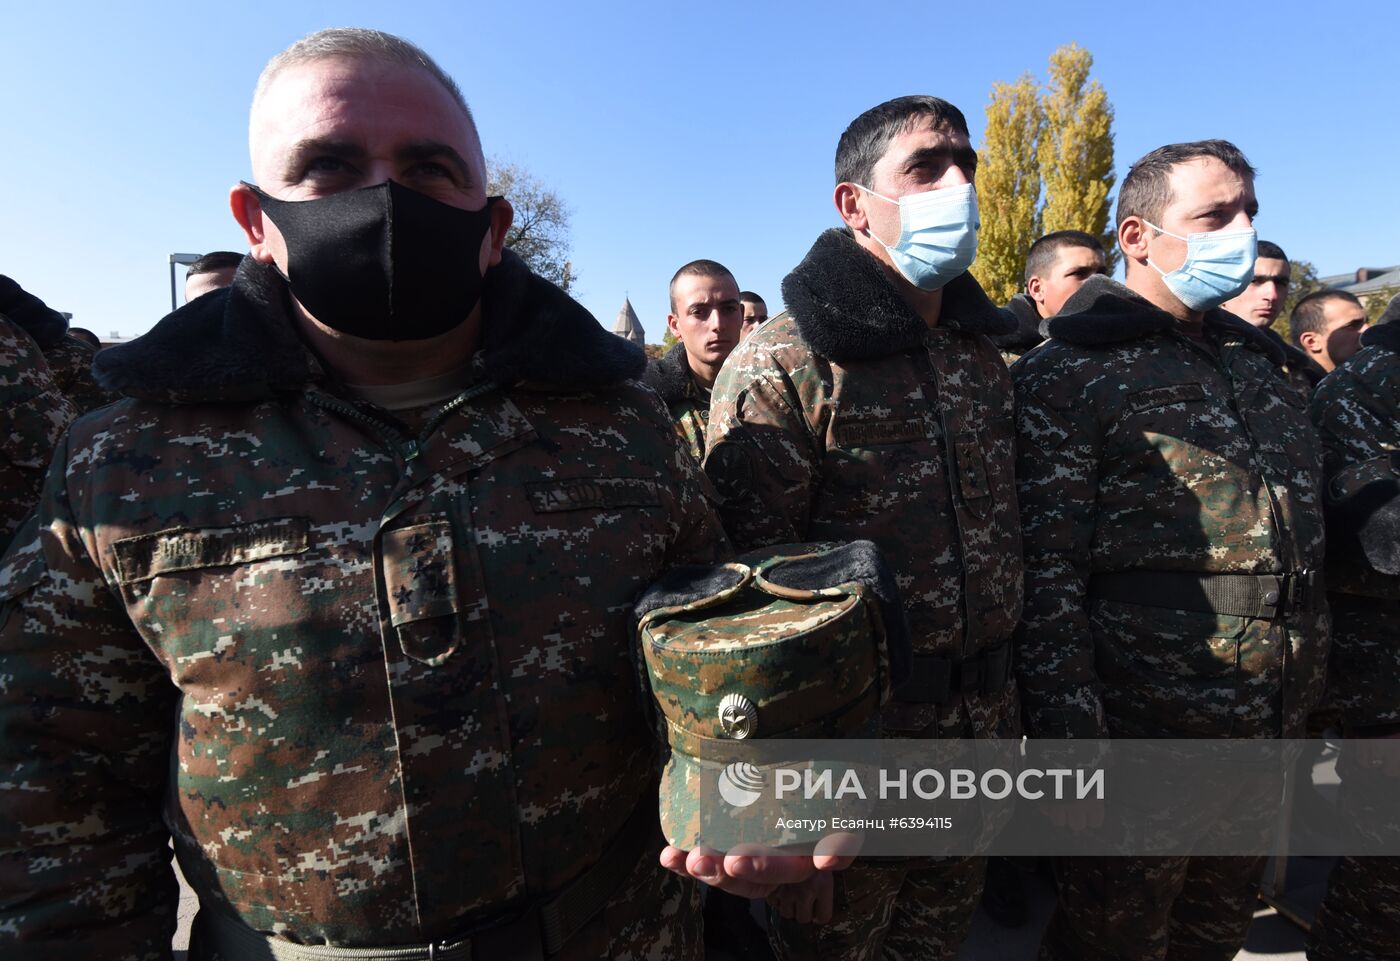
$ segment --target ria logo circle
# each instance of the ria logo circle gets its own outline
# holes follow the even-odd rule
[[[758,800],[765,780],[763,770],[746,762],[736,761],[725,767],[720,773],[717,780],[719,793],[726,802],[735,807],[747,807]]]

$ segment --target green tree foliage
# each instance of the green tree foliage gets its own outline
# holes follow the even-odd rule
[[[1116,232],[1109,228],[1110,212],[1109,196],[1116,179],[1113,173],[1114,141],[1111,127],[1115,115],[1100,81],[1088,79],[1094,59],[1088,51],[1072,43],[1056,50],[1050,57],[1049,81],[1040,99],[1046,120],[1038,151],[1045,192],[1045,204],[1041,214],[1043,232],[1071,229],[1080,230],[1102,239],[1110,268],[1118,261]]]
[[[1113,109],[1100,82],[1089,78],[1093,60],[1088,51],[1072,43],[1056,50],[1050,58],[1048,83],[1041,89],[1028,73],[1012,84],[994,83],[986,110],[987,127],[979,158],[977,185],[981,223],[978,256],[973,272],[994,302],[1007,303],[1023,286],[1026,254],[1032,242],[1046,232],[1074,228],[1101,238],[1112,266],[1117,260],[1116,236],[1109,224],[1113,183]]]
[[[668,350],[681,341],[668,327],[664,334],[661,346],[666,350]]]
[[[503,195],[514,208],[514,220],[505,244],[521,257],[533,272],[568,292],[576,279],[569,256],[571,245],[569,208],[557,193],[520,165],[493,158],[488,162],[487,195]]]
[[[1290,339],[1290,319],[1293,311],[1299,301],[1305,296],[1322,288],[1315,266],[1309,261],[1290,259],[1290,275],[1289,292],[1282,313],[1271,325],[1272,329],[1286,340]]]
[[[1400,287],[1389,287],[1376,292],[1368,297],[1365,302],[1365,306],[1369,324],[1374,324],[1385,310],[1392,299],[1400,294]]]
[[[979,152],[977,182],[981,225],[973,274],[996,304],[1009,301],[1022,286],[1028,243],[1025,239],[1039,236],[1041,179],[1037,153],[1045,122],[1035,81],[1030,74],[1025,74],[1013,84],[994,83],[986,111],[987,125],[983,147]]]

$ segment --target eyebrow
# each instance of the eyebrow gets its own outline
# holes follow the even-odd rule
[[[955,146],[945,145],[919,148],[912,152],[906,159],[903,165],[903,172],[907,173],[922,164],[936,161],[947,160],[972,172],[976,171],[978,158],[975,150],[968,146]]]
[[[362,145],[352,141],[341,141],[322,138],[308,138],[295,143],[287,155],[285,171],[289,182],[299,175],[301,170],[310,159],[319,156],[329,156],[348,161],[361,161],[367,156],[367,152]],[[420,140],[408,143],[397,150],[395,156],[400,162],[409,161],[438,160],[447,162],[468,188],[474,187],[475,179],[471,172],[471,167],[456,149],[445,143],[433,140]]]

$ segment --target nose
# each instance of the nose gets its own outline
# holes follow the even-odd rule
[[[936,184],[936,188],[943,188],[966,185],[972,182],[960,166],[951,163]]]

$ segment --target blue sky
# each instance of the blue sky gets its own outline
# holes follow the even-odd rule
[[[1114,108],[1118,170],[1163,143],[1212,137],[1234,139],[1259,169],[1260,233],[1326,274],[1400,263],[1400,122],[1393,112],[1400,5],[1391,0],[1334,5],[1320,21],[1314,4],[1155,3],[768,4],[758,3],[453,3],[297,5],[254,1],[236,4],[4,4],[5,56],[0,58],[0,205],[0,270],[100,335],[142,333],[169,310],[168,254],[246,246],[227,209],[227,188],[249,174],[245,121],[254,81],[265,60],[301,35],[328,25],[370,26],[398,33],[424,46],[459,82],[472,103],[488,152],[520,162],[561,194],[572,207],[577,297],[609,327],[628,293],[653,343],[661,341],[668,279],[679,265],[701,256],[719,260],[778,309],[780,280],[802,257],[819,231],[837,221],[830,201],[834,144],[847,123],[863,110],[895,95],[931,92],[961,106],[979,143],[990,84],[1030,71],[1042,78],[1049,53],[1070,40],[1088,48]]]

